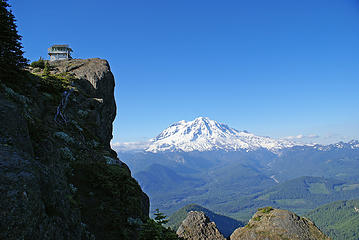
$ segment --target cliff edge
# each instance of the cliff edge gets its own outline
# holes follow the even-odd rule
[[[3,82],[0,78],[0,235],[1,239],[136,239],[139,225],[148,219],[149,201],[138,184],[132,177],[129,168],[117,158],[117,154],[109,147],[112,136],[112,123],[116,114],[116,107],[114,97],[114,79],[107,61],[99,59],[76,60],[49,62],[45,68],[30,68],[10,81]]]

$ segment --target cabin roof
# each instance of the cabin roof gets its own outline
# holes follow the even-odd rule
[[[69,46],[68,44],[58,45],[60,44],[54,44],[56,45],[52,45],[49,49],[49,50],[53,48],[66,48],[70,51],[72,52],[73,51]]]

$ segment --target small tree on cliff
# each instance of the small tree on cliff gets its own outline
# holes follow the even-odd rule
[[[169,221],[166,218],[168,217],[166,216],[162,213],[160,212],[158,208],[155,211],[154,216],[155,214],[155,221],[160,224],[163,225],[161,224],[165,224]]]
[[[157,209],[156,208],[155,216],[155,220],[151,219],[148,219],[146,223],[142,225],[139,237],[140,240],[183,240],[183,238],[178,237],[176,233],[171,229],[167,227],[167,228],[163,226],[162,225],[168,222],[167,217]]]
[[[15,72],[19,69],[27,65],[28,60],[25,58],[23,56],[22,46],[20,41],[22,37],[18,34],[17,29],[15,22],[16,21],[14,16],[9,8],[8,0],[0,0],[0,77],[4,77],[8,75],[12,72]]]

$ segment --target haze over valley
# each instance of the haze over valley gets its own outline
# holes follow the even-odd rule
[[[289,140],[278,140],[267,137],[263,137],[244,131],[240,131],[205,117],[200,117],[190,121],[181,121],[171,125],[156,137],[142,150],[118,151],[120,158],[132,169],[133,174],[145,191],[150,196],[152,209],[159,208],[169,214],[188,204],[195,203],[231,217],[247,221],[257,208],[266,205],[288,209],[294,211],[299,214],[303,214],[321,205],[332,201],[350,199],[359,197],[358,169],[359,165],[359,141],[342,142],[328,145],[310,144],[299,144]]]

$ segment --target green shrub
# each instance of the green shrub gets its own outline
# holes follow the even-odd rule
[[[142,225],[141,228],[140,232],[139,237],[140,240],[183,240],[183,238],[180,238],[175,232],[175,231],[168,227],[169,228],[167,228],[161,225],[167,220],[165,220],[166,216],[161,213],[160,213],[157,208],[155,215],[157,212],[156,218],[155,220],[151,219],[148,219],[147,222]]]
[[[261,217],[262,216],[257,216],[252,219],[255,221],[260,221]]]
[[[270,206],[266,207],[260,208],[257,210],[263,213],[268,213],[273,210],[275,210],[271,207]]]
[[[43,74],[47,76],[50,74],[50,68],[48,62],[45,62],[44,69],[43,70]]]
[[[45,67],[45,61],[40,57],[41,58],[37,61],[32,62],[30,65],[31,67],[36,68],[36,67],[42,69],[46,68]]]
[[[61,95],[70,85],[74,78],[69,75],[65,74],[58,74],[54,75],[48,74],[44,76],[42,76],[39,83],[40,83],[40,90],[51,94],[57,94],[61,96]]]

